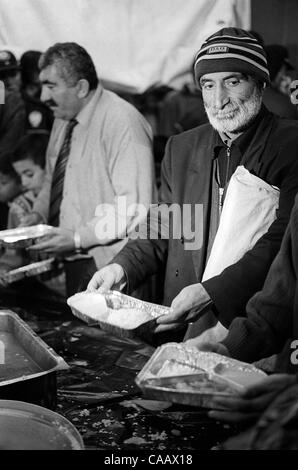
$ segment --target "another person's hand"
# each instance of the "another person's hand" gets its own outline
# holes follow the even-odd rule
[[[69,230],[58,228],[54,228],[50,234],[45,237],[41,238],[40,242],[37,243],[29,247],[29,251],[30,250],[34,252],[41,251],[45,253],[59,254],[69,253],[74,251],[75,247],[73,235],[73,232]]]
[[[223,397],[216,397],[213,399],[211,404],[212,408],[223,408],[226,410],[213,410],[208,413],[209,417],[228,422],[238,422],[251,421],[258,418],[263,411],[268,407],[278,393],[297,382],[296,376],[289,374],[274,374],[265,378],[256,384],[245,388],[245,390],[239,393],[239,396]]]
[[[31,226],[39,224],[43,222],[41,215],[36,212],[31,212],[30,214],[24,215],[21,217],[20,222],[20,227],[24,227]]]
[[[155,331],[156,333],[176,328],[184,324],[195,321],[197,319],[205,312],[205,308],[209,306],[212,302],[208,294],[200,282],[183,288],[179,294],[172,301],[170,313],[162,316],[157,319],[158,326]]]
[[[125,274],[122,266],[116,263],[114,263],[104,267],[95,273],[87,286],[87,290],[91,292],[97,291],[102,292],[113,289],[116,290],[122,290],[126,283]]]

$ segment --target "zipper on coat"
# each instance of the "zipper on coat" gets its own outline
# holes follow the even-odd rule
[[[223,204],[224,188],[220,187],[219,188],[219,218],[221,215]]]
[[[227,186],[228,180],[230,163],[231,147],[227,145],[226,148],[227,163],[226,168],[226,172],[225,177],[224,186],[219,185],[219,216],[221,216],[224,200],[224,194]]]

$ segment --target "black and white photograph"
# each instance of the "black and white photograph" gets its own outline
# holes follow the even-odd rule
[[[232,455],[225,451],[298,450],[298,0],[0,0],[0,451],[68,451],[74,456],[94,454],[98,465],[137,468],[168,465],[198,467],[203,452],[211,456]]]

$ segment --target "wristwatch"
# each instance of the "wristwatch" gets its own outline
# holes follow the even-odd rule
[[[73,236],[75,248],[75,250],[78,254],[81,250],[81,238],[79,233],[75,231]]]

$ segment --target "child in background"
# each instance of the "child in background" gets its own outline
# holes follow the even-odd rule
[[[20,222],[20,218],[31,210],[33,202],[32,196],[23,194],[23,190],[21,181],[17,173],[14,169],[11,162],[12,158],[12,154],[6,154],[5,157],[2,157],[0,163],[0,201],[8,204],[9,207],[7,228],[14,228],[18,226]]]
[[[45,156],[48,143],[48,134],[33,133],[27,135],[21,140],[12,157],[12,164],[15,171],[18,175],[21,181],[23,190],[26,191],[25,194],[32,199],[31,210],[34,200],[41,190],[43,184],[45,171]],[[19,226],[22,222],[22,216],[19,222]]]
[[[0,202],[7,202],[9,206],[8,221],[7,228],[16,228],[22,224],[22,218],[31,212],[35,197],[37,196],[42,186],[44,177],[45,155],[49,137],[45,134],[33,133],[24,137],[19,143],[13,155],[7,155],[5,159],[0,164]],[[19,267],[33,261],[25,254],[24,250],[17,250],[7,249],[1,257],[0,262],[0,285],[5,286],[5,282],[1,279],[1,275],[12,269]]]
[[[9,209],[8,214],[8,223],[7,228],[15,228],[20,222],[22,216],[31,211],[33,199],[22,194],[23,190],[20,178],[14,169],[11,162],[12,158],[12,154],[6,154],[5,157],[2,157],[0,163],[0,201],[8,204]],[[0,275],[22,265],[24,257],[20,250],[8,249],[6,250],[2,250],[0,261]]]

